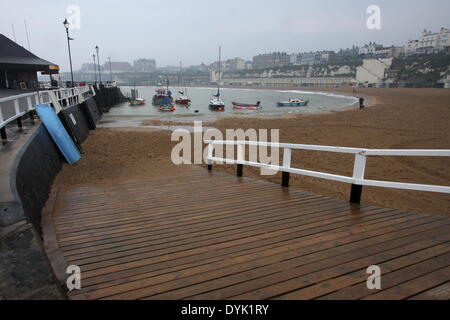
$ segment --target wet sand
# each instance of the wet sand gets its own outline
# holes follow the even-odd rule
[[[271,129],[280,129],[280,142],[371,148],[404,149],[450,149],[450,90],[438,89],[360,89],[357,94],[369,98],[371,104],[368,108],[318,114],[291,115],[280,118],[257,118],[239,117],[225,118],[204,125],[216,127],[221,130],[238,128]],[[170,158],[171,150],[176,143],[170,141],[170,132],[141,128],[115,129],[96,129],[83,145],[85,154],[81,161],[72,167],[65,165],[54,184],[68,188],[74,186],[100,184],[111,184],[119,181],[141,179],[176,174],[184,167],[172,165]],[[367,164],[366,177],[372,179],[443,185],[450,185],[450,158],[394,157],[369,157]],[[366,204],[432,214],[450,216],[450,195],[369,187],[364,187],[362,202]],[[293,153],[292,167],[302,168],[351,176],[353,167],[353,156],[333,153],[297,151]],[[309,191],[341,199],[348,200],[350,185],[302,176],[291,175],[291,185]],[[271,176],[261,176],[258,168],[244,167],[244,175],[279,183],[281,175]],[[235,174],[234,166],[222,166],[214,165],[214,169]],[[332,89],[330,92],[353,95],[351,89]]]

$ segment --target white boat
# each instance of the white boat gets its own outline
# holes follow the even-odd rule
[[[307,106],[309,102],[309,100],[305,100],[297,98],[292,98],[286,101],[282,101],[277,103],[277,105],[282,107],[285,106]]]
[[[225,104],[220,98],[220,82],[221,62],[221,48],[219,45],[219,74],[218,78],[217,85],[218,90],[216,95],[213,95],[213,97],[210,101],[209,105],[209,109],[213,111],[224,111],[225,109]]]

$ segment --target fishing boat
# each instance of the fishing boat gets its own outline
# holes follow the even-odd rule
[[[175,104],[181,105],[188,106],[191,104],[191,100],[186,96],[184,94],[181,90],[180,92],[178,92],[182,95],[175,100]]]
[[[309,102],[309,100],[305,100],[297,98],[291,98],[290,100],[278,102],[277,105],[280,107],[285,107],[302,106],[307,106]]]
[[[159,83],[155,91],[155,94],[152,99],[152,104],[156,106],[158,106],[162,105],[165,98],[170,100],[170,103],[174,103],[173,102],[172,92],[169,89],[169,80],[167,80],[166,88],[165,88]]]
[[[260,106],[260,101],[259,101],[255,104],[249,104],[236,102],[232,102],[232,108],[235,110],[261,110],[262,108],[261,104]]]
[[[145,104],[146,100],[142,98],[139,98],[139,96],[138,89],[137,91],[135,84],[133,89],[131,89],[131,96],[128,96],[128,101],[130,106],[143,105]]]
[[[173,105],[172,100],[171,101],[168,97],[164,97],[161,102],[163,102],[157,107],[159,107],[159,111],[164,112],[172,112],[176,110],[176,107]]]
[[[213,97],[210,101],[209,105],[209,109],[212,111],[216,111],[223,112],[225,109],[225,104],[220,98],[220,88],[221,68],[221,47],[219,46],[219,72],[217,84],[217,94],[213,95]]]
[[[175,100],[175,104],[186,106],[189,106],[191,103],[191,101],[187,95],[187,90],[185,82],[183,81],[182,68],[182,64],[180,61],[181,77],[182,82],[184,85],[184,91],[178,91],[178,93],[182,96],[180,96]]]
[[[146,103],[146,100],[142,98],[135,98],[133,99],[129,99],[129,104],[130,106],[143,105]]]

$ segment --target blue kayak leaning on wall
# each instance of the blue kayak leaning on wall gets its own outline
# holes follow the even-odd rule
[[[76,146],[64,127],[62,123],[51,106],[42,104],[36,106],[36,110],[38,114],[45,126],[50,135],[69,164],[73,164],[78,161],[81,157],[80,153]]]

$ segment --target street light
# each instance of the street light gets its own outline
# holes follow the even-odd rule
[[[100,84],[102,84],[101,75],[100,66],[99,55],[98,50],[99,52],[99,47],[97,46],[95,47],[97,54],[98,67],[99,75],[99,80]]]
[[[70,44],[70,40],[75,40],[72,38],[70,38],[69,33],[69,27],[70,25],[66,18],[63,22],[63,24],[66,30],[67,39],[69,56],[70,65],[71,75],[71,87],[75,86],[74,85],[73,72],[72,64],[71,51]]]
[[[96,56],[97,55],[93,54],[93,58],[94,64],[93,63],[95,78],[95,84],[97,81],[97,74],[96,59],[95,60]]]

